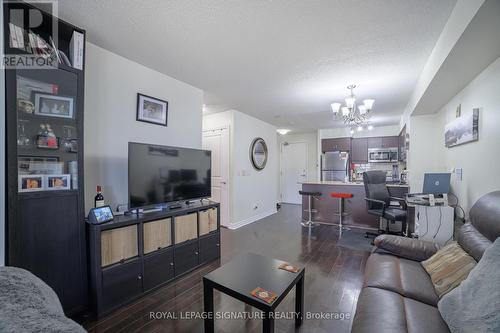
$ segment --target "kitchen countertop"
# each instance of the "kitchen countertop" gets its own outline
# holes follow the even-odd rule
[[[332,181],[304,181],[306,182],[301,182],[301,184],[314,185],[333,185],[362,186],[364,185],[363,182],[352,182]],[[402,184],[394,183],[394,184],[388,183],[387,186],[390,187],[408,187],[410,186],[406,184]]]

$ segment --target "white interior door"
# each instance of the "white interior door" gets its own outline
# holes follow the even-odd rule
[[[283,203],[302,204],[302,199],[298,192],[302,187],[301,182],[306,181],[308,176],[308,168],[307,170],[308,160],[307,143],[303,142],[299,142],[295,143],[283,143],[281,146],[281,156],[282,154],[281,163],[281,195]]]
[[[222,129],[209,130],[203,132],[202,144],[203,148],[212,152],[211,159],[211,200],[215,201],[220,203],[220,222],[224,227],[229,225],[229,152],[229,128],[220,128]]]

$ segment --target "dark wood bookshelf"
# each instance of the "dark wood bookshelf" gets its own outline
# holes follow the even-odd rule
[[[6,169],[7,193],[6,218],[6,265],[25,268],[42,279],[56,292],[67,315],[75,315],[88,309],[88,276],[86,247],[83,160],[84,71],[61,63],[54,67],[46,67],[42,69],[6,68],[5,73],[6,119],[6,152],[7,156]],[[20,172],[19,162],[29,165],[34,176],[36,171],[32,171],[30,163],[62,163],[63,175],[70,175],[71,184],[69,189],[56,189],[28,192],[23,192],[18,187],[19,177],[25,175],[25,169]],[[73,115],[71,119],[47,115],[38,115],[18,108],[18,100],[35,104],[35,98],[32,93],[37,93],[55,96],[54,101],[59,97],[71,97],[73,106]],[[57,27],[56,47],[69,57],[69,44],[74,31],[82,33],[85,41],[85,30],[58,19],[42,8],[42,25],[30,29],[50,44],[49,37],[53,35],[53,22]],[[37,148],[36,139],[42,129],[40,125],[49,123],[51,127],[52,134],[58,137],[63,137],[65,126],[75,130],[72,135],[77,141],[77,153],[69,152],[59,143],[59,149],[45,149]],[[6,55],[29,55],[29,52],[9,47],[10,30],[9,26],[11,9],[23,10],[25,22],[29,22],[29,10],[40,9],[22,1],[14,2],[4,2],[4,51]],[[70,173],[69,162],[76,161],[77,172]],[[57,161],[43,160],[56,157]],[[28,27],[20,26],[26,33]],[[64,110],[55,105],[55,110]],[[35,85],[25,84],[29,81]],[[32,158],[32,162],[25,160]]]

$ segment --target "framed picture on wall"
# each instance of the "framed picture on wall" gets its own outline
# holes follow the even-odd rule
[[[167,126],[168,114],[168,102],[163,100],[137,93],[137,109],[136,120],[149,123],[165,126]]]

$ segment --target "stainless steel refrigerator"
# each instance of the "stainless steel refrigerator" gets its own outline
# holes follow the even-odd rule
[[[321,176],[323,181],[344,181],[349,178],[349,153],[336,151],[337,152],[327,152],[323,154],[321,158],[322,166],[322,171]]]

